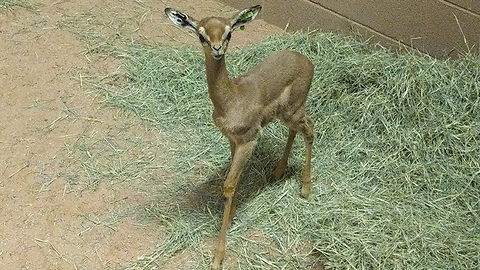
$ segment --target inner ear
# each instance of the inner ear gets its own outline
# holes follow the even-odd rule
[[[240,27],[241,28],[247,23],[253,20],[258,14],[261,10],[263,8],[259,5],[257,5],[250,8],[241,11],[236,15],[232,17],[231,24],[232,31]]]
[[[197,31],[197,22],[196,20],[181,12],[170,8],[165,8],[165,13],[172,22],[173,23],[178,26],[182,27],[195,32]]]
[[[199,33],[197,33],[200,41],[202,44],[203,45],[209,45],[210,43],[207,37],[206,39],[205,36],[203,34]]]

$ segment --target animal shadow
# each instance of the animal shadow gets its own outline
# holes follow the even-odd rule
[[[299,164],[289,164],[282,178],[277,181],[273,179],[272,173],[276,166],[283,152],[284,142],[268,140],[260,140],[244,170],[240,178],[237,190],[237,207],[240,208],[242,204],[255,197],[268,187],[273,185],[277,185],[296,174],[301,174],[303,169]],[[184,206],[194,211],[207,211],[220,217],[222,213],[224,200],[223,193],[223,184],[231,164],[231,158],[226,158],[223,164],[217,170],[209,172],[206,176],[206,181],[196,185],[194,189],[187,193],[184,199]]]

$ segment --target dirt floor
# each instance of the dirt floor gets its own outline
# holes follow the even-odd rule
[[[148,190],[156,188],[147,182],[138,181],[138,186],[132,186],[132,182],[114,181],[91,187],[78,149],[85,140],[108,142],[108,137],[120,141],[124,138],[139,138],[152,142],[153,146],[131,150],[140,156],[153,153],[157,167],[156,174],[169,174],[162,170],[162,135],[117,111],[102,106],[101,99],[90,94],[90,85],[84,82],[90,76],[97,77],[103,74],[112,74],[123,67],[110,57],[92,57],[86,44],[76,33],[60,25],[65,19],[80,14],[92,14],[101,20],[100,28],[113,29],[118,20],[135,23],[123,28],[121,34],[137,41],[173,45],[197,45],[197,40],[185,32],[170,25],[162,12],[167,5],[183,10],[198,18],[209,15],[231,13],[235,10],[216,1],[158,1],[111,1],[80,0],[72,1],[45,0],[33,10],[16,7],[0,12],[0,240],[0,269],[119,269],[140,256],[152,252],[163,236],[161,228],[153,222],[144,222],[133,214],[136,208],[152,200]],[[240,32],[233,38],[230,48],[247,46],[268,36],[281,33],[281,29],[267,24],[260,19],[249,27],[257,30]]]

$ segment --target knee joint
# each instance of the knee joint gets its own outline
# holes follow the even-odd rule
[[[232,185],[225,184],[224,187],[223,192],[225,197],[228,198],[232,198],[234,196],[235,190],[235,186],[230,186]]]

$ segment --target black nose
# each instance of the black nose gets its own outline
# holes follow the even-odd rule
[[[214,45],[213,48],[214,50],[219,51],[221,48],[221,46]]]

